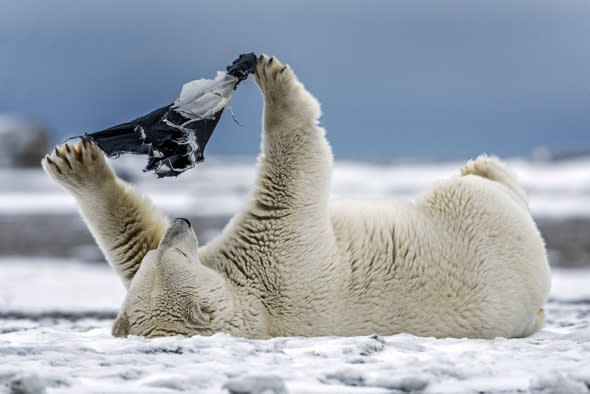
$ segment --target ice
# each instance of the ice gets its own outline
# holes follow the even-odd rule
[[[200,392],[213,393],[383,393],[401,392],[456,393],[491,392],[571,393],[588,392],[590,383],[590,270],[554,270],[550,301],[546,306],[547,323],[541,331],[529,338],[483,340],[422,338],[407,334],[389,336],[371,335],[358,337],[276,338],[265,340],[249,340],[220,333],[209,337],[172,337],[148,339],[142,337],[114,338],[110,334],[112,320],[124,297],[123,286],[108,266],[84,264],[71,260],[4,258],[0,260],[0,392],[23,387],[25,392],[77,393],[81,392],[130,393]],[[87,318],[94,311],[110,312],[111,317],[106,319]],[[64,318],[56,318],[55,312],[62,312]]]

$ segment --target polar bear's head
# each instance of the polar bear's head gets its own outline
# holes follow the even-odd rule
[[[131,282],[122,308],[114,323],[112,332],[114,336],[140,335],[150,337],[181,334],[185,335],[212,334],[231,308],[223,280],[217,273],[201,264],[198,255],[198,244],[196,236],[187,219],[175,219],[163,237],[157,249],[147,253]]]

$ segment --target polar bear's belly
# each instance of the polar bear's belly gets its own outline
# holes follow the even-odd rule
[[[528,250],[522,249],[506,252],[507,240],[500,234],[479,234],[480,238],[470,239],[450,229],[444,231],[411,205],[392,203],[387,210],[364,208],[347,212],[337,211],[341,215],[333,218],[335,231],[350,273],[345,283],[348,296],[344,309],[350,312],[348,324],[355,333],[377,332],[391,334],[402,332],[423,336],[455,336],[478,337],[517,336],[536,324],[537,313],[544,300],[542,294],[531,300],[527,282],[527,269],[520,260],[537,259],[539,267],[545,264],[543,242],[532,235],[528,241]],[[535,229],[524,223],[521,231],[534,234]]]

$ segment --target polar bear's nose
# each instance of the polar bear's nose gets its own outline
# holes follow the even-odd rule
[[[176,220],[180,220],[185,222],[189,227],[190,228],[192,227],[191,223],[187,218],[179,217],[181,218],[177,218]]]

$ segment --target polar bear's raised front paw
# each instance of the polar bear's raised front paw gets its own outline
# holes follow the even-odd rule
[[[255,74],[255,79],[267,101],[274,101],[287,96],[299,87],[300,85],[291,69],[288,65],[284,65],[275,58],[263,55],[259,58]]]
[[[320,116],[320,107],[317,101],[304,87],[302,83],[298,80],[290,66],[284,65],[274,57],[270,57],[266,55],[262,55],[258,61],[255,74],[255,79],[261,90],[265,99],[266,105],[272,107],[272,111],[288,112],[292,118],[298,118],[309,119],[314,121]]]
[[[114,173],[106,161],[103,152],[92,142],[88,138],[83,138],[75,145],[64,144],[56,148],[42,160],[42,166],[46,173],[63,186],[69,190],[77,194],[89,189],[100,187],[106,182],[115,179]]]

